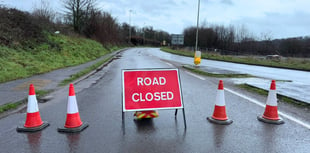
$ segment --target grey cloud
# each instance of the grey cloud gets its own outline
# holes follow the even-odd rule
[[[246,25],[249,31],[254,33],[257,37],[259,34],[268,32],[272,33],[272,37],[277,38],[295,37],[302,36],[309,36],[310,34],[310,22],[309,18],[310,14],[309,13],[301,12],[294,12],[296,13],[290,15],[286,14],[274,13],[265,13],[265,16],[261,18],[249,18],[249,17],[238,19],[240,20],[232,21],[232,24],[237,25]]]
[[[221,0],[221,3],[227,5],[233,5],[233,4],[232,0]]]

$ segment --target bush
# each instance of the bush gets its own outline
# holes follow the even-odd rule
[[[44,41],[45,39],[43,34],[42,33],[42,29],[38,25],[34,23],[32,17],[29,13],[23,12],[13,8],[8,8],[0,7],[0,45],[13,46],[22,46],[26,47],[33,48],[34,43],[38,43]]]

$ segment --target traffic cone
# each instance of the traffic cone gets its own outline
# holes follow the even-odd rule
[[[66,132],[70,133],[79,132],[83,130],[88,127],[88,124],[81,121],[78,109],[75,93],[74,89],[73,84],[70,84],[69,90],[69,94],[67,108],[67,114],[66,121],[64,127],[65,128],[58,128],[58,132]]]
[[[39,131],[49,126],[49,123],[45,122],[42,121],[40,115],[38,106],[36,97],[35,90],[33,84],[30,84],[29,91],[27,108],[27,112],[26,119],[25,123],[23,127],[17,127],[17,132],[34,132]]]
[[[221,79],[219,82],[218,89],[217,93],[215,106],[213,116],[211,117],[207,117],[208,120],[212,123],[220,124],[225,125],[231,124],[233,121],[229,119],[228,118],[226,114],[225,100],[224,93],[224,87],[223,82]]]
[[[283,119],[281,119],[278,115],[277,103],[276,88],[276,84],[275,80],[272,80],[272,81],[268,95],[266,105],[264,114],[262,116],[258,116],[257,119],[260,121],[271,124],[282,124],[284,123]]]

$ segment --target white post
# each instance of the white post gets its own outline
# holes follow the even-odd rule
[[[198,0],[198,8],[197,17],[197,21],[196,34],[196,40],[195,51],[199,50],[198,49],[198,35],[199,23],[199,19],[200,5],[200,0]]]

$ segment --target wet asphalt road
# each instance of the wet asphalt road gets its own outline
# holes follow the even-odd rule
[[[184,129],[182,111],[180,110],[176,118],[174,116],[174,110],[163,110],[159,111],[159,118],[142,122],[133,121],[133,112],[125,112],[125,135],[123,135],[122,127],[121,88],[121,69],[144,68],[174,68],[174,65],[161,60],[157,57],[151,56],[143,52],[148,49],[131,49],[121,53],[119,59],[116,59],[105,68],[87,79],[75,85],[78,106],[82,121],[89,123],[89,127],[78,134],[63,134],[57,132],[57,127],[62,127],[65,121],[68,92],[67,88],[58,91],[55,95],[54,99],[46,103],[39,105],[42,120],[48,121],[51,125],[42,131],[35,133],[17,133],[15,129],[19,125],[23,124],[26,115],[24,112],[11,115],[0,120],[0,143],[1,153],[42,152],[46,153],[65,152],[94,152],[115,153],[122,152],[142,153],[146,152],[151,153],[175,152],[179,153],[200,152],[234,152],[238,153],[243,152],[256,152],[260,153],[264,152],[268,153],[273,152],[287,152],[306,153],[310,152],[310,130],[290,120],[284,118],[286,123],[282,125],[270,125],[257,121],[256,117],[264,112],[264,108],[252,103],[245,99],[225,91],[226,105],[228,117],[235,121],[230,125],[217,125],[209,123],[205,118],[211,116],[213,112],[218,79],[210,78],[203,79],[195,77],[182,69],[180,69],[180,75],[182,86],[185,111],[187,122],[187,129]]]
[[[235,79],[235,83],[246,83],[256,87],[264,89],[269,90],[270,80],[272,79],[277,80],[277,90],[280,94],[288,96],[307,103],[310,103],[310,72],[295,70],[268,67],[251,65],[241,64],[212,60],[202,59],[200,65],[205,66],[211,68],[215,68],[232,71],[236,73],[249,74],[257,78],[249,78]],[[193,64],[193,58],[175,55],[161,51],[159,48],[153,48],[146,51],[150,54],[157,57],[171,61],[178,61],[176,62],[182,61],[183,64]]]

